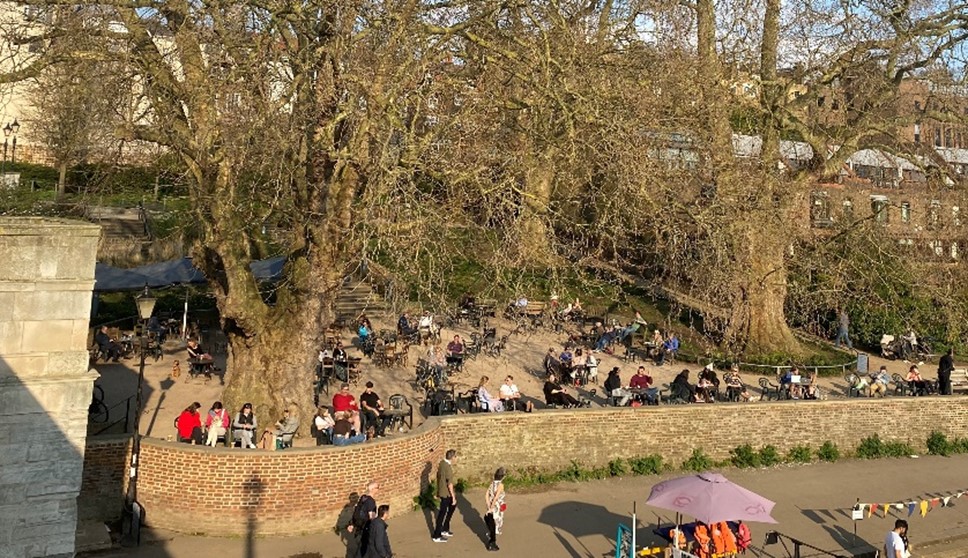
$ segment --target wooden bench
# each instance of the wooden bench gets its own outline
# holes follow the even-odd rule
[[[968,369],[961,368],[959,369],[953,369],[951,376],[951,390],[953,394],[957,391],[962,391],[968,393]]]

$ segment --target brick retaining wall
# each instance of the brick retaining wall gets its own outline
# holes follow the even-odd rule
[[[450,446],[461,452],[456,476],[474,481],[485,479],[499,466],[516,468],[561,469],[574,460],[588,466],[600,466],[615,458],[660,454],[677,466],[698,447],[717,460],[728,457],[730,449],[749,442],[755,449],[771,443],[783,454],[793,445],[808,444],[813,450],[828,439],[844,450],[853,450],[861,439],[877,432],[884,440],[900,440],[922,449],[931,430],[939,430],[951,437],[968,437],[968,398],[891,398],[880,400],[699,405],[472,415],[430,419],[412,433],[349,448],[328,447],[268,452],[199,447],[148,439],[143,440],[140,494],[150,525],[183,532],[240,535],[251,529],[260,535],[305,533],[332,529],[341,516],[345,523],[351,494],[359,492],[370,478],[382,483],[379,500],[399,511],[410,509],[413,497],[435,473],[435,465]],[[116,473],[97,473],[100,467],[117,463],[92,450],[93,440],[88,448],[81,499],[110,493],[118,496],[121,491],[93,486],[89,479],[116,480]],[[123,446],[113,445],[115,453],[123,458]]]

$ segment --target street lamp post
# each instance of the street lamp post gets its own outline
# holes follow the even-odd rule
[[[140,420],[142,415],[144,374],[147,342],[146,335],[148,321],[152,315],[156,300],[151,295],[146,284],[143,292],[136,299],[141,328],[139,376],[136,399],[136,410],[133,428],[134,434],[129,473],[129,479],[123,512],[124,524],[122,528],[122,546],[140,546],[140,533],[142,513],[141,507],[137,500],[137,485],[139,474],[140,443],[141,439],[140,426]]]
[[[21,126],[16,118],[12,123],[8,123],[2,130],[4,135],[3,156],[2,166],[0,166],[0,173],[4,186],[6,186],[6,165],[9,145],[12,143],[12,156],[11,163],[15,163],[17,140],[17,134]]]
[[[17,135],[20,128],[20,125],[16,117],[12,124],[9,125],[11,129],[12,133],[12,144],[11,159],[11,163],[15,163],[16,161]]]

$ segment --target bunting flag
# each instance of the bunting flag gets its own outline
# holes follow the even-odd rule
[[[968,488],[955,491],[951,491],[946,494],[923,499],[904,500],[899,502],[879,503],[863,503],[859,501],[851,508],[856,511],[855,520],[864,519],[864,511],[868,519],[877,515],[885,519],[895,511],[900,515],[906,508],[908,517],[912,516],[916,511],[920,511],[922,517],[926,516],[928,512],[938,507],[951,507],[955,505],[954,500],[968,495]]]

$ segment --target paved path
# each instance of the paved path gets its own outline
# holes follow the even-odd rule
[[[851,462],[789,466],[765,470],[726,470],[726,477],[778,502],[773,515],[779,522],[775,530],[816,546],[850,555],[841,548],[872,549],[866,542],[878,543],[892,526],[895,516],[869,518],[855,524],[850,519],[849,509],[855,501],[892,502],[934,496],[968,488],[968,456],[930,457]],[[553,556],[598,558],[612,554],[616,525],[629,519],[634,500],[637,504],[640,542],[654,540],[651,531],[657,521],[667,522],[671,515],[643,504],[651,487],[661,477],[632,477],[623,479],[560,484],[549,490],[509,493],[505,529],[499,541],[502,556],[535,558]],[[151,533],[155,542],[137,550],[113,551],[105,555],[153,558],[203,556],[277,558],[346,557],[346,548],[338,535],[330,533],[299,537],[248,540],[193,537],[165,532]],[[482,491],[475,488],[462,497],[453,526],[455,537],[445,545],[429,541],[429,514],[391,509],[390,532],[396,557],[453,557],[493,555],[483,549],[484,526],[480,516]],[[909,518],[914,557],[953,558],[968,555],[968,494],[948,507],[937,507],[923,519],[917,514]],[[752,525],[755,545],[761,543],[769,525]],[[771,545],[759,556],[788,556],[779,545]],[[931,544],[919,553],[918,547],[934,541],[947,541]]]

